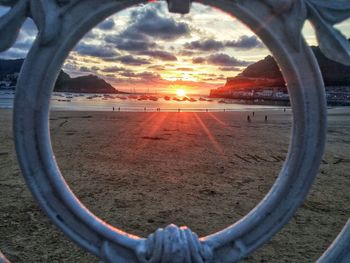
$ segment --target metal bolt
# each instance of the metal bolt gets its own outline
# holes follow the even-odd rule
[[[190,12],[190,9],[192,0],[167,0],[168,8],[169,12],[173,13],[186,14]]]

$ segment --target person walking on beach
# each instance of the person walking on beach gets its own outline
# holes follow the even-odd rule
[[[251,118],[249,114],[247,117],[247,121],[250,122],[251,122]]]
[[[113,111],[114,113],[115,109],[113,106]]]
[[[252,116],[253,114],[253,118],[255,116],[255,112],[253,110]]]
[[[265,114],[265,122],[267,122],[268,118],[267,114],[266,116]]]

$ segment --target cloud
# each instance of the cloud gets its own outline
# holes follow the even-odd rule
[[[238,67],[232,66],[230,67],[219,67],[219,70],[224,71],[238,71],[242,70]]]
[[[143,55],[151,57],[157,58],[163,61],[177,61],[177,57],[170,53],[165,51],[157,50],[146,51],[148,50],[137,53],[140,55]]]
[[[260,40],[255,36],[250,36],[242,35],[238,40],[226,41],[217,41],[213,39],[209,39],[199,40],[187,43],[184,45],[185,49],[193,50],[208,51],[217,51],[226,48],[233,48],[243,50],[248,50],[256,48],[260,48],[264,47],[264,46]]]
[[[243,61],[241,61],[237,59],[226,54],[220,53],[216,54],[214,54],[207,57],[207,63],[212,65],[223,66],[221,67],[238,66],[246,66],[250,63]]]
[[[160,79],[160,75],[156,73],[148,72],[136,73],[129,71],[119,74],[122,76],[130,78],[136,78],[146,80],[150,80],[154,79],[155,80]]]
[[[115,67],[106,67],[100,70],[103,72],[108,73],[114,73],[124,71],[126,71],[126,69],[122,67],[117,67],[113,66]]]
[[[181,56],[192,56],[196,54],[196,52],[188,50],[180,50],[177,54]]]
[[[193,68],[178,68],[175,70],[180,71],[193,71]]]
[[[88,67],[84,66],[83,66],[81,67],[80,68],[80,72],[91,72],[91,71]]]
[[[203,57],[196,57],[192,59],[192,63],[197,64],[201,64],[206,62],[206,59]]]
[[[91,56],[95,57],[104,58],[112,58],[118,56],[119,54],[116,50],[112,48],[107,46],[96,45],[88,45],[90,44],[80,43],[75,49],[75,51],[81,55]]]
[[[175,21],[173,18],[160,13],[156,5],[149,5],[142,8],[137,9],[131,13],[131,19],[132,23],[122,34],[137,36],[135,35],[145,35],[156,39],[167,40],[175,40],[179,38],[190,34],[190,28],[187,23]]]
[[[131,55],[124,55],[126,56],[121,56],[116,58],[115,60],[127,65],[139,66],[143,65],[150,64],[150,61],[146,59],[138,58],[135,57]]]
[[[17,39],[14,45],[9,50],[0,53],[0,57],[2,58],[11,59],[15,59],[22,58],[26,57],[28,52],[31,47],[36,36],[38,31],[34,23],[31,19],[26,19],[21,29]],[[1,13],[0,11],[0,15],[1,17]],[[1,7],[0,10],[1,12]]]
[[[159,71],[163,71],[167,68],[165,66],[161,65],[151,65],[153,66],[149,66],[148,69],[151,69]]]
[[[104,21],[98,25],[98,28],[101,30],[107,31],[113,29],[115,25],[115,23],[113,19],[108,19]]]
[[[187,49],[194,49],[204,51],[216,51],[221,49],[224,48],[224,43],[213,39],[206,39],[204,40],[199,40],[188,43],[187,43],[183,46]]]
[[[230,41],[226,42],[226,46],[229,47],[245,50],[250,49],[259,48],[263,48],[264,46],[262,42],[255,36],[251,36],[251,37],[245,35],[243,36],[242,36],[237,40]]]
[[[155,42],[146,37],[136,38],[138,37],[133,38],[128,35],[124,35],[124,33],[120,34],[122,35],[114,36],[108,36],[104,38],[105,42],[116,45],[115,46],[115,47],[121,50],[128,51],[139,51],[148,50],[157,46]]]

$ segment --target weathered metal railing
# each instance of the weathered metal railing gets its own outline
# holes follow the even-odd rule
[[[56,225],[69,237],[86,250],[109,262],[235,262],[247,256],[267,241],[288,222],[307,195],[317,173],[325,145],[327,116],[324,84],[317,61],[302,36],[301,31],[306,18],[314,24],[321,49],[325,55],[339,62],[350,64],[350,50],[348,41],[332,26],[350,17],[350,1],[292,0],[205,0],[197,1],[223,10],[238,18],[259,36],[275,57],[287,82],[294,116],[292,134],[288,155],[277,180],[268,194],[248,215],[231,226],[217,233],[200,238],[188,228],[171,225],[152,234],[147,238],[132,236],[102,221],[85,208],[68,187],[57,166],[51,146],[48,123],[50,96],[59,71],[70,51],[88,31],[109,16],[130,6],[148,2],[144,0],[0,0],[1,5],[11,6],[11,10],[0,19],[0,50],[7,50],[14,42],[19,28],[26,17],[32,17],[39,29],[39,34],[30,51],[23,66],[18,82],[14,108],[14,127],[16,148],[20,165],[28,186],[42,208]],[[319,262],[350,262],[350,221],[334,243],[319,260]],[[191,0],[167,0],[171,12],[186,13],[190,8]],[[4,257],[0,256],[0,261],[5,261]]]

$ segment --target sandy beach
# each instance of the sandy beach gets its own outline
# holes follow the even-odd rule
[[[133,234],[146,237],[158,228],[169,224],[186,225],[201,236],[215,232],[237,221],[250,211],[268,192],[282,166],[288,147],[292,116],[290,111],[257,111],[251,122],[247,122],[247,112],[195,113],[138,113],[116,112],[52,112],[50,121],[53,146],[61,171],[74,192],[91,211],[109,223]],[[331,243],[350,216],[350,108],[330,109],[329,118],[328,139],[325,156],[316,181],[305,203],[287,226],[274,237],[271,241],[248,258],[245,262],[314,262]],[[12,262],[100,262],[97,258],[80,249],[51,224],[35,202],[25,184],[16,160],[12,131],[12,111],[0,110],[0,248]],[[268,114],[268,122],[263,120]]]

